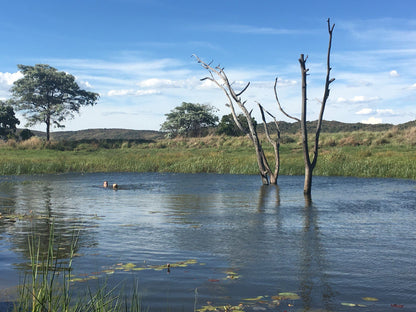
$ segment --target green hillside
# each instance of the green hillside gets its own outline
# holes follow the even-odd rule
[[[164,137],[164,133],[159,131],[149,130],[114,129],[113,129],[90,129],[75,131],[61,131],[51,132],[51,136],[52,140],[61,141],[78,141],[101,140],[113,140],[117,141],[122,140],[126,141],[145,142],[153,141]],[[391,124],[374,124],[352,123],[346,123],[335,121],[323,121],[322,133],[352,132],[357,131],[372,131],[370,132],[387,131],[395,127],[401,130],[416,126],[416,120],[395,126]],[[282,135],[289,134],[294,134],[298,132],[300,128],[298,122],[291,123],[283,121],[279,121],[279,127]],[[313,131],[316,127],[317,121],[307,122],[309,131]],[[39,131],[33,131],[34,134],[39,137],[46,137],[46,133]],[[264,132],[263,124],[258,124],[258,132],[260,133]],[[274,125],[272,123],[269,126],[273,132]]]

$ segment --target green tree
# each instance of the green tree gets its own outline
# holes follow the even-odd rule
[[[205,135],[210,127],[216,126],[219,119],[213,112],[217,110],[213,106],[207,105],[189,103],[183,102],[181,106],[177,106],[169,113],[164,115],[167,117],[165,122],[161,126],[161,130],[168,132],[170,137],[180,136],[193,137]]]
[[[29,139],[34,136],[34,133],[28,129],[23,129],[20,133],[20,138],[24,141]]]
[[[14,99],[14,104],[17,110],[23,111],[23,115],[27,120],[27,126],[34,125],[40,123],[46,123],[46,128],[47,142],[50,138],[50,130],[53,125],[61,128],[65,126],[61,123],[69,119],[73,119],[76,112],[78,114],[81,106],[96,104],[100,94],[84,90],[76,83],[73,75],[60,71],[46,64],[38,64],[34,66],[17,65],[24,77],[16,81],[11,89]]]
[[[221,120],[218,125],[217,130],[217,134],[224,134],[230,136],[242,136],[246,134],[249,130],[249,127],[245,116],[241,113],[240,114],[236,116],[245,131],[241,131],[238,127],[234,121],[232,114],[230,114],[222,116]],[[255,121],[254,117],[251,117],[252,121],[255,127],[257,126],[257,122]]]
[[[5,138],[12,133],[16,132],[16,125],[20,124],[20,121],[15,117],[15,113],[12,106],[11,106],[4,102],[0,101],[0,137],[4,137]]]

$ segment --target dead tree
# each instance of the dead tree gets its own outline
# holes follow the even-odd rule
[[[280,132],[276,118],[266,110],[264,108],[260,103],[257,103],[261,113],[265,131],[266,137],[273,147],[275,159],[274,158],[275,164],[274,171],[269,164],[257,133],[257,130],[253,122],[250,111],[245,107],[246,101],[242,101],[241,96],[247,89],[251,83],[249,83],[239,92],[235,91],[226,74],[223,67],[218,66],[214,67],[209,63],[203,62],[198,56],[194,55],[198,63],[209,72],[210,76],[200,80],[202,81],[207,80],[211,81],[223,90],[228,100],[227,106],[230,108],[233,119],[238,128],[251,140],[255,149],[257,162],[263,185],[273,184],[277,184],[277,180],[279,172],[280,164],[279,150],[280,146]],[[266,114],[273,118],[276,126],[277,135],[275,139],[272,138],[268,130],[265,116]],[[243,127],[239,121],[235,109],[235,104],[243,112],[248,124],[248,130]]]
[[[330,57],[332,42],[332,34],[335,24],[331,26],[330,19],[326,20],[328,25],[329,41],[327,53],[327,69],[324,93],[321,105],[320,112],[315,133],[315,136],[312,161],[309,151],[308,136],[306,115],[307,111],[307,77],[309,69],[306,68],[306,62],[308,57],[301,53],[299,60],[302,78],[302,108],[301,119],[289,115],[283,110],[278,99],[276,87],[277,77],[274,87],[276,100],[280,109],[287,117],[300,122],[301,131],[305,169],[304,192],[305,196],[311,197],[312,179],[313,171],[317,163],[319,146],[319,139],[322,126],[323,116],[325,107],[330,91],[329,86],[336,78],[330,78],[330,73],[331,69],[330,64]]]

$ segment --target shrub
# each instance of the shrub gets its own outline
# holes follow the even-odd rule
[[[361,143],[352,136],[350,136],[340,139],[339,144],[341,146],[359,146],[360,144]]]
[[[403,135],[405,142],[411,145],[416,145],[416,127],[413,127],[406,129],[403,134]]]
[[[24,141],[29,139],[34,136],[33,132],[28,129],[23,129],[20,133],[20,138]]]
[[[44,146],[44,142],[41,138],[34,136],[33,136],[28,139],[20,142],[18,147],[22,149],[39,149],[43,147]]]

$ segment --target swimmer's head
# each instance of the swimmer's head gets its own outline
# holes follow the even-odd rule
[[[108,187],[108,181],[104,181],[103,186],[104,187],[106,187],[104,188]]]

